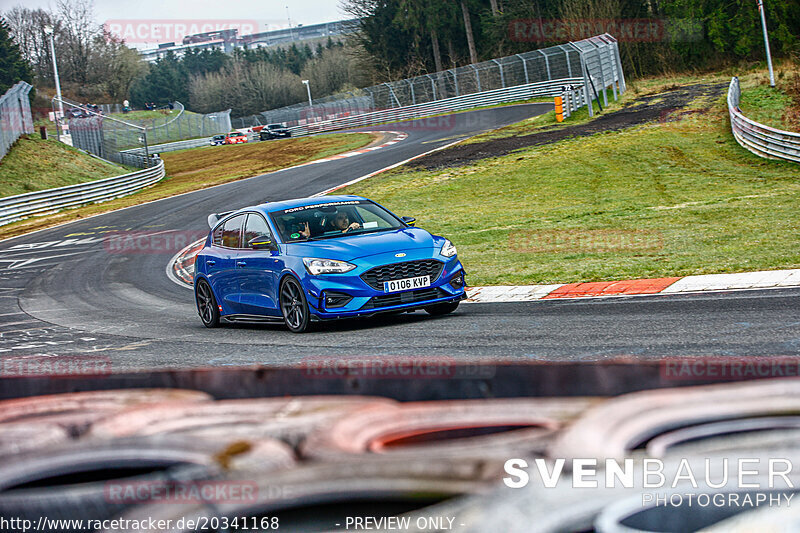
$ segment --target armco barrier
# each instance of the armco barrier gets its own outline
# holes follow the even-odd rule
[[[572,85],[575,96],[576,108],[586,105],[583,88],[583,78],[564,78],[475,93],[419,104],[377,111],[289,128],[294,137],[328,131],[369,126],[390,122],[412,120],[439,114],[530,99],[538,97],[554,97],[562,94],[565,87]]]
[[[0,226],[26,217],[54,212],[64,208],[73,207],[89,203],[105,201],[128,195],[159,181],[165,176],[164,163],[159,159],[157,164],[149,168],[128,174],[103,179],[86,183],[28,193],[4,198],[0,198]]]
[[[148,152],[151,154],[155,154],[205,146],[210,146],[210,141],[212,137],[206,137],[204,138],[192,139],[148,146]],[[144,148],[136,148],[134,149],[124,150],[120,153],[142,155],[144,155]]]
[[[739,108],[741,93],[738,77],[733,77],[730,84],[727,99],[729,113],[730,117],[732,132],[738,143],[745,148],[755,154],[765,158],[786,160],[800,163],[800,133],[790,132],[777,129],[758,123],[746,117]]]
[[[625,81],[620,59],[618,44],[614,37],[606,33],[582,40],[490,60],[438,72],[431,73],[319,98],[312,101],[264,111],[256,115],[234,119],[236,129],[276,123],[282,123],[289,127],[306,125],[310,122],[333,121],[341,118],[367,114],[386,109],[402,108],[476,94],[486,94],[496,90],[569,78],[582,77],[583,102],[588,105],[589,115],[593,116],[592,100],[596,99],[601,106],[608,102],[608,89],[611,89],[614,98],[625,91]]]

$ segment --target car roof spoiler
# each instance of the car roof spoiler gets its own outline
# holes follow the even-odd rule
[[[234,212],[233,210],[225,212],[213,214],[213,213],[208,216],[207,221],[210,228],[213,228],[217,223],[221,219],[229,214]]]

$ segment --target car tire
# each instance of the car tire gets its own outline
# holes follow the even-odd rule
[[[438,316],[445,315],[451,313],[457,309],[459,305],[459,301],[433,305],[425,308],[425,311],[429,314],[433,316]]]
[[[287,328],[294,333],[302,333],[308,330],[310,323],[310,313],[303,289],[299,281],[292,276],[286,276],[280,286],[279,298],[281,311]]]
[[[220,324],[220,314],[218,305],[212,290],[208,282],[201,278],[195,285],[195,294],[198,313],[205,327],[210,328],[217,328]]]

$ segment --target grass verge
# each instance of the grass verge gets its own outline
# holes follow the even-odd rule
[[[731,135],[723,96],[703,111],[678,116],[675,121],[658,121],[612,133],[603,133],[526,149],[501,157],[482,160],[467,166],[441,170],[396,169],[336,193],[363,195],[375,199],[399,214],[416,216],[420,226],[450,238],[457,245],[471,285],[562,283],[800,267],[800,235],[796,230],[800,207],[800,165],[762,159],[741,148]],[[662,79],[639,82],[639,94],[650,94],[674,83]],[[519,124],[488,135],[534,133],[541,124],[528,120],[528,129]],[[707,83],[730,78],[726,75],[685,78],[684,83]]]
[[[375,137],[367,133],[327,135],[248,144],[201,148],[163,154],[167,177],[155,185],[132,195],[99,204],[93,204],[45,216],[27,219],[0,227],[0,239],[14,236],[102,213],[205,188],[240,179],[298,165],[335,154],[358,149],[372,142]]]
[[[133,170],[92,157],[74,148],[54,140],[43,140],[37,135],[24,135],[14,144],[9,152],[0,162],[0,197],[4,197],[52,188],[87,182],[127,173]]]

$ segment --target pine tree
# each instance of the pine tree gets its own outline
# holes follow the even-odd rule
[[[31,84],[33,76],[31,67],[22,57],[19,47],[10,35],[10,29],[6,21],[0,17],[0,94],[4,94],[7,90],[19,81],[25,81]]]

